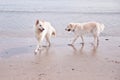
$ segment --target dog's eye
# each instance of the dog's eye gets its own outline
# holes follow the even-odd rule
[[[38,25],[41,27],[43,25]]]

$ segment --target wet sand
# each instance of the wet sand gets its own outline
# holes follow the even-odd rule
[[[86,37],[86,43],[83,45],[79,43],[79,39],[74,46],[69,46],[66,44],[70,43],[70,38],[59,37],[55,38],[52,39],[52,46],[50,47],[43,47],[39,54],[34,54],[34,49],[36,46],[36,41],[33,36],[33,38],[0,38],[0,79],[3,80],[120,80],[120,37],[101,37],[99,46],[97,46],[91,45],[92,39],[91,41],[91,37]],[[45,45],[45,41],[43,44]]]

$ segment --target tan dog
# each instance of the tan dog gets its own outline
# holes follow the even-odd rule
[[[85,23],[72,23],[68,24],[67,28],[64,30],[74,32],[75,36],[75,37],[72,43],[71,43],[73,46],[74,42],[79,38],[77,37],[81,37],[82,41],[83,44],[84,42],[83,35],[87,33],[92,33],[92,34],[94,37],[94,42],[97,42],[98,45],[99,41],[99,35],[104,29],[104,25],[96,22],[89,22]]]
[[[56,35],[56,31],[55,30],[51,25],[49,22],[37,20],[34,26],[35,30],[35,37],[37,38],[38,42],[37,48],[36,48],[35,52],[39,52],[38,51],[42,46],[42,44],[41,44],[44,38],[46,38],[47,43],[48,41],[48,46],[50,46],[51,45],[50,40],[50,39],[52,35],[55,36]]]

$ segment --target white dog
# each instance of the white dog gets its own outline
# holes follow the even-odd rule
[[[41,44],[44,38],[46,38],[47,43],[48,41],[48,46],[50,46],[51,45],[50,40],[50,39],[52,35],[55,36],[56,35],[56,31],[55,30],[51,25],[50,23],[45,21],[39,20],[37,20],[34,26],[35,30],[35,37],[37,38],[38,42],[37,48],[36,48],[35,52],[38,52],[39,48],[40,50],[42,46],[42,44]]]
[[[97,22],[88,22],[84,23],[72,23],[68,24],[67,28],[64,30],[74,32],[75,36],[74,41],[73,39],[72,46],[74,43],[78,38],[79,37],[81,37],[82,41],[83,44],[84,42],[83,35],[87,33],[92,33],[92,34],[94,37],[94,42],[97,42],[98,45],[99,41],[99,35],[104,29],[104,25]]]

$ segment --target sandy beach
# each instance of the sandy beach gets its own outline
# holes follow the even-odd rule
[[[101,2],[97,0],[92,0],[95,1],[96,5],[94,5],[88,3],[93,3],[86,0],[81,2],[81,5],[75,5],[78,4],[79,0],[74,1],[74,0],[69,1],[67,0],[58,1],[54,0],[50,1],[47,0],[39,2],[38,0],[33,1],[31,0],[27,0],[24,4],[23,0],[17,1],[13,0],[13,2],[9,2],[9,0],[3,0],[5,1],[0,1],[0,80],[120,80],[120,24],[119,4],[118,6],[119,1],[110,0],[107,2],[108,0],[102,0]],[[77,41],[74,46],[68,46],[68,45],[71,41],[73,38],[73,34],[71,33],[65,32],[65,28],[69,22],[86,22],[89,21],[96,21],[105,24],[105,29],[101,35],[100,36],[100,42],[98,46],[93,45],[91,44],[93,41],[93,37],[89,36],[85,36],[85,43],[84,45],[80,44],[81,40],[79,38]],[[43,19],[50,22],[55,28],[57,32],[57,36],[56,37],[51,39],[52,46],[50,47],[43,47],[39,54],[35,54],[34,52],[37,42],[34,36],[33,26],[35,22],[36,19]],[[47,5],[47,7],[45,3],[50,3],[52,4]],[[43,45],[46,45],[46,42],[44,40]],[[61,6],[59,5],[65,4],[67,5]],[[87,2],[89,5],[84,4]],[[40,3],[41,7],[38,6]],[[101,8],[101,4],[103,5]],[[31,5],[33,6],[28,6]]]
[[[52,46],[50,47],[44,47],[39,54],[34,54],[35,43],[34,40],[35,39],[31,40],[31,38],[9,38],[9,40],[11,40],[6,42],[7,37],[4,41],[4,39],[0,39],[1,40],[0,44],[1,49],[0,50],[0,76],[1,80],[81,80],[79,79],[86,80],[119,80],[120,78],[120,47],[119,43],[120,39],[119,37],[101,37],[100,45],[98,47],[90,44],[90,38],[85,38],[87,39],[87,43],[83,46],[77,42],[75,46],[68,46],[67,43],[68,39],[71,39],[69,38],[64,38],[60,37],[55,39]],[[109,39],[110,40],[105,40],[105,39]]]

